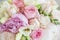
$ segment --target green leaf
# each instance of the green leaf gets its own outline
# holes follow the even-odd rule
[[[50,14],[48,14],[49,17],[53,17],[52,16],[51,12]]]
[[[48,16],[48,12],[47,14],[44,10],[42,13],[44,16]]]
[[[55,20],[54,24],[59,25],[60,25],[60,22],[56,21]]]
[[[54,19],[50,18],[50,21],[53,22],[53,20]]]
[[[30,29],[28,28],[26,29],[23,30],[25,31],[30,31]]]
[[[55,24],[58,25],[60,25],[60,21],[59,23],[58,19],[56,19],[50,18],[50,21]]]
[[[8,0],[9,3],[12,3],[12,0]]]
[[[25,36],[23,34],[21,40],[30,40],[30,37],[29,36]]]
[[[41,5],[39,4],[35,6],[39,9],[41,8]]]
[[[28,39],[26,40],[30,40],[30,36],[25,37]]]
[[[23,34],[21,40],[26,40],[26,38]]]
[[[53,19],[54,21],[58,21],[58,19]]]

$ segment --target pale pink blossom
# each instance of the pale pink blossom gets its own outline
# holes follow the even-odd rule
[[[26,6],[25,9],[24,13],[25,15],[28,19],[35,18],[37,16],[35,15],[39,13],[35,6],[31,5],[28,6]]]

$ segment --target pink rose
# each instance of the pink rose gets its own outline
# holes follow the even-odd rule
[[[33,40],[40,40],[40,38],[42,34],[42,30],[38,29],[37,30],[33,30],[30,35],[32,39]]]
[[[30,5],[32,6],[26,6],[25,9],[24,13],[27,18],[30,19],[35,17],[38,12],[39,14],[38,10],[34,7],[36,6]]]
[[[13,0],[13,3],[18,7],[24,6],[24,1],[22,0]]]
[[[5,26],[1,26],[5,28],[3,29],[7,29],[5,30],[13,33],[17,33],[19,28],[23,26],[27,26],[28,25],[28,21],[26,17],[24,15],[20,13],[21,14],[15,14],[11,17],[13,18],[8,19],[6,23],[4,25],[6,26],[4,27]]]
[[[13,0],[13,2],[22,14],[24,11],[24,6],[25,8],[24,1],[25,0]]]

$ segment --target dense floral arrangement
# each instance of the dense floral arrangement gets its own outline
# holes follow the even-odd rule
[[[55,40],[56,35],[58,34],[58,29],[59,31],[58,27],[60,24],[60,11],[56,9],[58,8],[58,6],[56,2],[53,0],[9,0],[5,1],[2,1],[0,4],[0,33],[7,32],[11,32],[9,33],[15,34],[15,38],[13,39],[18,40]],[[11,36],[13,36],[12,34]]]

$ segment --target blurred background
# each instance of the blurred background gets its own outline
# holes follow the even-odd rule
[[[59,8],[58,8],[60,11],[60,0],[56,0],[56,1],[59,5]],[[6,1],[4,0],[0,0],[1,1]]]
[[[59,5],[60,5],[60,0],[56,0]]]
[[[58,8],[60,11],[60,0],[56,0],[56,1],[59,5],[59,8]]]

